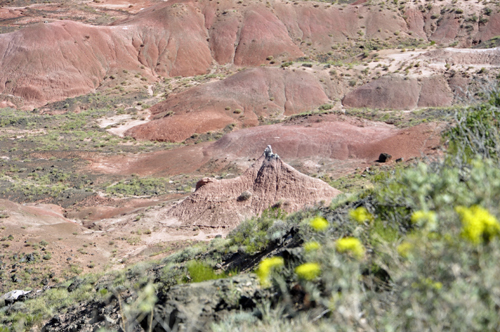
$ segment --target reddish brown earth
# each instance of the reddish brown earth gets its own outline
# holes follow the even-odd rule
[[[366,107],[371,108],[394,109],[413,109],[419,107],[426,107],[449,106],[453,100],[453,94],[446,80],[441,76],[424,77],[418,80],[417,79],[393,75],[395,76],[385,76],[379,79],[364,85],[346,94],[343,100],[343,105],[348,108],[361,108]]]
[[[132,128],[125,133],[137,139],[142,139],[177,142],[183,141],[195,133],[203,133],[209,131],[219,130],[232,123],[240,127],[255,126],[259,124],[259,119],[280,118],[313,109],[330,101],[318,78],[308,72],[286,70],[275,68],[256,68],[238,73],[222,81],[210,83],[189,89],[179,94],[171,95],[164,101],[152,107],[151,112],[154,121]]]
[[[192,242],[177,243],[177,239],[185,240],[192,237],[194,232],[183,230],[172,236],[162,236],[161,241],[153,239],[151,234],[139,234],[138,229],[144,230],[148,229],[153,230],[153,225],[133,223],[132,234],[130,228],[125,229],[119,228],[109,232],[90,230],[78,223],[65,219],[61,206],[42,204],[19,204],[6,200],[0,200],[1,252],[4,260],[7,256],[29,254],[37,251],[41,257],[29,266],[34,272],[31,276],[39,278],[34,287],[38,287],[41,279],[46,278],[49,272],[56,278],[65,278],[69,275],[74,275],[74,268],[84,273],[96,272],[123,267],[122,263],[127,259],[129,263],[141,261],[150,256],[159,254],[158,258],[191,244]],[[40,258],[50,253],[51,258]],[[168,246],[158,242],[168,241]],[[10,272],[15,273],[14,267]],[[51,283],[58,279],[51,279]],[[24,272],[18,269],[17,273]]]
[[[75,205],[68,208],[64,211],[65,217],[77,220],[82,220],[83,227],[97,229],[94,225],[95,221],[116,217],[116,216],[129,214],[146,207],[157,205],[165,201],[181,198],[185,196],[181,194],[172,194],[154,198],[130,199],[120,199],[108,197],[95,196],[91,196]]]
[[[235,161],[240,168],[248,167],[251,160],[249,156],[257,156],[266,145],[272,145],[284,161],[307,169],[307,162],[314,161],[314,166],[321,159],[325,166],[317,165],[316,169],[322,169],[335,176],[339,176],[366,162],[374,162],[382,152],[391,154],[394,159],[417,157],[428,153],[440,144],[441,127],[436,124],[425,124],[405,129],[398,129],[391,125],[331,114],[319,116],[303,117],[290,122],[243,129],[227,134],[215,143],[207,143],[183,147],[177,149],[149,154],[88,158],[91,162],[90,170],[110,174],[129,174],[167,176],[178,174],[205,174],[219,171]]]
[[[473,32],[467,32],[462,16],[447,11],[439,21],[431,19],[432,10],[420,15],[412,4],[408,4],[409,20],[407,25],[400,11],[392,11],[386,8],[376,9],[365,4],[342,6],[314,3],[295,3],[277,1],[267,5],[255,2],[177,0],[151,6],[109,26],[95,26],[66,20],[32,25],[17,31],[0,35],[0,93],[3,101],[11,95],[23,98],[16,105],[25,109],[91,92],[100,86],[106,76],[116,75],[124,70],[137,72],[151,82],[159,76],[189,76],[207,73],[215,63],[242,66],[254,66],[269,63],[271,58],[278,64],[283,60],[295,59],[308,52],[313,55],[329,51],[336,43],[363,38],[387,40],[417,36],[444,43],[459,40],[466,46],[476,41],[500,34],[497,14],[493,14],[487,23],[470,23]],[[2,14],[7,17],[15,17],[24,13],[3,9]]]
[[[161,215],[166,219],[162,222],[169,226],[182,225],[198,225],[214,227],[224,226],[232,228],[239,224],[244,219],[259,215],[270,206],[277,204],[287,212],[296,211],[306,206],[311,206],[320,202],[328,203],[341,192],[318,179],[309,177],[299,172],[284,162],[277,156],[268,147],[262,156],[246,171],[240,177],[225,180],[205,179],[198,187],[196,191],[180,203],[174,206]]]

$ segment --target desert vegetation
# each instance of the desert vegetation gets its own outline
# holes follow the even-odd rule
[[[0,7],[0,288],[0,331],[370,331],[497,331],[499,322],[500,194],[500,106],[499,1],[409,0],[268,1],[208,0],[153,1],[7,0]]]
[[[454,124],[442,134],[447,150],[443,156],[434,160],[416,160],[402,167],[378,172],[373,181],[375,187],[338,197],[329,205],[285,215],[279,207],[271,208],[259,217],[243,222],[224,239],[215,239],[210,242],[193,246],[160,260],[140,264],[119,272],[83,275],[63,282],[56,287],[1,313],[1,321],[11,327],[36,326],[61,310],[67,310],[74,315],[74,304],[108,306],[121,318],[119,325],[126,329],[162,324],[163,314],[160,299],[184,284],[209,283],[214,279],[256,274],[255,286],[262,289],[261,297],[253,299],[254,305],[244,310],[242,306],[241,290],[230,290],[220,295],[219,306],[224,305],[225,319],[210,326],[215,331],[294,330],[305,329],[321,330],[326,327],[349,331],[354,329],[371,330],[385,329],[404,330],[441,329],[491,331],[498,327],[496,280],[500,230],[498,203],[500,170],[498,166],[499,127],[496,118],[499,111],[498,96],[495,91],[489,102],[455,111],[451,114]]]

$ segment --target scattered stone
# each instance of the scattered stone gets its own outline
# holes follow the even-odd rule
[[[30,291],[18,290],[14,290],[5,294],[0,297],[0,306],[11,304],[19,300],[23,300],[25,295],[26,295],[32,292]]]
[[[215,181],[216,179],[211,178],[207,177],[204,177],[196,183],[196,189],[194,190],[197,190],[203,186],[207,184]]]
[[[253,195],[248,191],[244,191],[244,192],[240,194],[240,195],[237,199],[237,201],[245,201],[249,199]]]
[[[379,157],[378,162],[384,163],[389,161],[392,157],[392,156],[386,153],[381,153]]]

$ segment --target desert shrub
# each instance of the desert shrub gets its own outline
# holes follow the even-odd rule
[[[215,279],[219,279],[227,277],[225,273],[221,273],[217,274],[209,265],[203,262],[197,261],[192,261],[187,264],[187,270],[191,279],[190,281],[195,282],[201,282]]]
[[[325,105],[321,105],[319,108],[319,110],[323,110],[324,111],[329,110],[333,108],[333,105],[329,104],[323,104]]]
[[[247,253],[254,253],[265,248],[268,244],[271,238],[275,238],[275,233],[278,229],[273,227],[274,223],[285,218],[285,213],[279,208],[269,208],[263,212],[261,216],[257,218],[248,219],[244,221],[228,235],[230,242],[230,246],[235,245],[242,246]],[[268,234],[269,229],[272,234]]]
[[[143,178],[133,177],[129,180],[123,180],[117,183],[106,188],[106,192],[112,194],[119,195],[132,196],[155,195],[159,195],[165,193],[167,189],[166,190],[167,179],[163,178]]]

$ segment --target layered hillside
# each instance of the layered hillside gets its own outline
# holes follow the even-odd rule
[[[408,3],[394,8],[381,4],[338,5],[273,1],[265,5],[258,2],[245,3],[228,0],[215,2],[182,0],[154,5],[107,26],[98,26],[72,21],[44,21],[13,32],[0,35],[0,92],[5,100],[16,96],[18,107],[29,108],[94,91],[106,81],[123,75],[123,71],[133,71],[151,83],[159,77],[190,76],[210,73],[214,65],[257,66],[264,64],[275,64],[305,56],[321,59],[336,58],[337,44],[373,40],[386,47],[403,43],[411,44],[432,41],[444,45],[470,46],[487,40],[498,34],[497,22],[500,14],[490,10],[486,16],[479,5],[464,3],[452,8],[445,3],[441,6],[424,6],[418,3]]]

